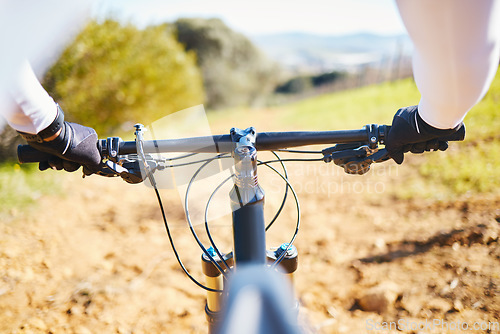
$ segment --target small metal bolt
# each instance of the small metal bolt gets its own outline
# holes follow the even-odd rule
[[[372,143],[376,143],[377,142],[377,138],[374,136],[370,138],[370,140]]]
[[[112,157],[116,157],[117,155],[117,151],[116,150],[112,150],[110,153],[111,158]]]
[[[240,153],[248,153],[250,151],[248,147],[242,146],[244,147],[241,147],[237,148],[237,152]]]

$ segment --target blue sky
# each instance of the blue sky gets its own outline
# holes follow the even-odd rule
[[[394,0],[254,0],[250,1],[232,0],[99,0],[94,9],[94,15],[99,17],[106,13],[112,13],[116,17],[130,21],[140,26],[174,20],[180,17],[216,17],[220,18],[233,29],[249,35],[254,35],[294,31],[337,35],[358,32],[369,32],[381,34],[397,34],[405,32]]]

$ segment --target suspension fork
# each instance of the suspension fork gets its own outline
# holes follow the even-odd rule
[[[258,182],[257,171],[257,152],[255,147],[256,131],[251,127],[244,130],[233,128],[230,133],[234,148],[232,155],[234,161],[233,186],[229,194],[232,212],[233,243],[233,254],[223,255],[226,260],[230,260],[230,265],[237,270],[238,266],[254,264],[265,266],[270,260],[276,260],[288,246],[284,244],[275,251],[266,251],[264,208],[264,202],[265,194]],[[209,333],[214,333],[218,327],[223,296],[222,293],[208,291],[207,296],[207,302],[205,310],[209,326]],[[202,257],[203,270],[208,288],[224,290],[224,282],[221,274],[204,253]],[[297,267],[297,258],[298,254],[296,248],[292,245],[280,265],[280,271],[292,281],[293,273]],[[214,259],[222,265],[222,260],[213,252]],[[297,308],[297,305],[291,306]]]
[[[230,260],[229,265],[234,268],[246,264],[255,264],[266,265],[265,223],[264,218],[264,192],[258,183],[257,174],[257,152],[255,148],[256,133],[253,127],[242,130],[233,128],[230,132],[233,145],[232,156],[234,160],[233,180],[234,184],[229,194],[232,212],[233,242],[233,254],[223,255],[226,260]],[[220,292],[208,291],[207,296],[207,303],[205,309],[207,320],[209,324],[209,333],[215,333],[218,326],[223,296]],[[217,290],[224,290],[224,283],[222,275],[204,253],[202,259],[202,269],[206,279],[207,287]],[[212,251],[213,258],[223,266],[222,260]]]

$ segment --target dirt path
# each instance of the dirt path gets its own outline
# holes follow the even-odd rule
[[[450,323],[498,322],[500,317],[500,250],[498,243],[500,212],[500,198],[478,198],[451,204],[430,204],[424,201],[395,201],[374,179],[371,192],[366,180],[359,195],[354,180],[335,181],[336,191],[320,186],[329,180],[319,171],[293,172],[303,211],[302,229],[296,242],[301,261],[296,277],[296,288],[301,304],[301,316],[312,333],[369,333],[377,325],[400,320],[405,333],[416,333],[410,325],[441,318]],[[205,333],[204,293],[190,282],[179,269],[168,243],[153,194],[150,189],[95,177],[83,180],[76,175],[62,177],[68,193],[64,198],[42,198],[38,211],[26,217],[21,215],[0,223],[0,333]],[[193,274],[200,278],[199,252],[183,224],[180,210],[170,208],[169,219],[175,224],[174,233],[177,246]],[[292,223],[273,230],[267,240],[280,243],[293,226],[293,206],[283,214]],[[446,333],[442,327],[428,332]],[[167,208],[173,206],[172,200],[167,200]]]

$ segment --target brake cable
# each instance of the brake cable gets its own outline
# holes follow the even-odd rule
[[[333,161],[348,173],[352,173],[352,165],[356,166],[355,170],[359,173],[359,166],[363,172],[367,172],[371,163],[388,160],[386,149],[378,151],[373,145],[368,146],[364,143],[353,143],[351,144],[339,144],[321,151],[277,150],[281,152],[309,154],[323,154],[323,158],[305,159],[281,159],[274,151],[272,152],[278,160],[258,161],[259,165],[263,164],[270,168],[285,181],[285,193],[282,202],[273,219],[266,227],[266,231],[271,227],[280,214],[284,207],[289,189],[291,190],[295,200],[297,212],[297,220],[295,230],[290,241],[272,265],[274,269],[283,259],[295,240],[300,226],[300,205],[295,191],[289,181],[287,172],[283,162],[290,162],[321,161],[328,162]],[[223,292],[222,290],[214,289],[205,286],[192,276],[182,262],[174,243],[160,195],[153,173],[157,166],[153,160],[153,171],[146,158],[143,145],[143,125],[137,124],[136,131],[137,160],[143,173],[142,179],[148,179],[155,191],[168,237],[178,263],[186,275],[198,286],[208,291],[215,292]],[[185,197],[185,213],[192,234],[204,253],[227,280],[226,273],[204,246],[198,237],[194,229],[189,212],[188,199],[191,186],[201,170],[213,161],[223,158],[230,158],[225,154],[220,154],[214,157],[186,163],[180,163],[160,167],[169,168],[185,166],[199,163],[203,163],[194,174],[189,182]],[[208,209],[215,193],[233,176],[230,176],[217,187],[208,200],[205,211],[205,226],[210,243],[228,271],[230,267],[214,242],[208,226]],[[281,164],[285,175],[282,174],[269,164],[278,162]],[[160,159],[164,161],[178,160],[195,155],[191,153],[170,159]]]

